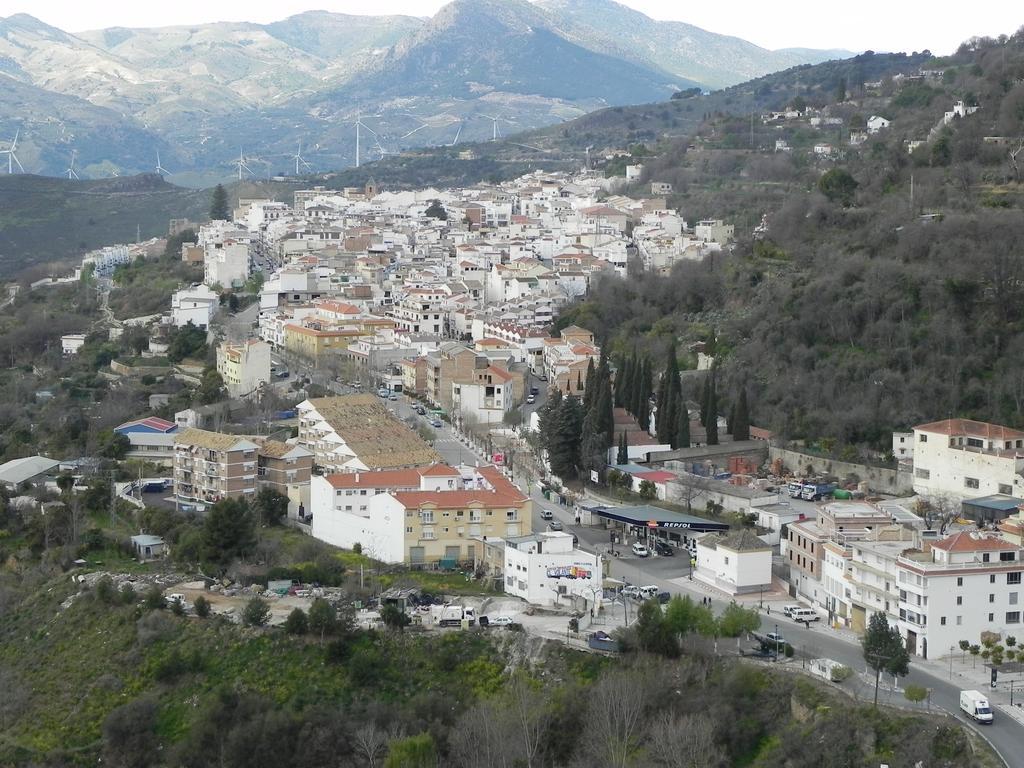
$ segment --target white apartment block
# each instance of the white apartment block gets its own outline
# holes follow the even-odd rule
[[[250,265],[249,248],[248,243],[228,241],[222,244],[218,243],[207,245],[204,257],[204,282],[210,286],[218,285],[226,289],[243,285],[248,278]]]
[[[270,345],[264,341],[256,340],[249,340],[241,344],[223,343],[217,347],[217,371],[221,376],[230,397],[243,399],[258,395],[270,381],[271,349]]]
[[[923,657],[939,657],[958,647],[961,640],[979,644],[981,632],[1020,636],[1022,631],[1022,578],[1024,550],[994,534],[972,531],[959,533],[925,547],[924,551],[911,549],[898,556],[896,563],[896,589],[898,593],[898,626],[910,652]]]
[[[554,605],[573,598],[583,599],[589,605],[599,602],[602,590],[603,568],[602,557],[573,547],[573,535],[563,532],[543,532],[487,542],[488,548],[504,544],[503,551],[504,568],[503,579],[505,592],[535,605]]]
[[[913,427],[914,492],[924,497],[947,497],[956,502],[966,499],[998,494],[1020,497],[1024,494],[1024,432],[997,425],[963,419],[951,419]]]
[[[190,322],[200,328],[206,329],[215,315],[219,307],[219,296],[206,285],[199,285],[177,291],[172,295],[171,306],[171,315],[173,324],[178,327],[185,326]]]

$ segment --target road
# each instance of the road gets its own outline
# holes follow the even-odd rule
[[[963,687],[980,688],[976,682],[964,683],[941,672],[938,663],[912,660],[909,675],[899,680],[899,689],[893,691],[890,679],[883,679],[879,692],[879,701],[906,704],[902,692],[908,684],[921,685],[931,691],[930,706],[954,713],[963,724],[973,728],[987,738],[1011,768],[1024,768],[1024,726],[1009,716],[998,712],[994,723],[989,726],[978,726],[959,714],[959,692]],[[860,673],[854,680],[858,698],[871,701],[874,691],[874,675],[866,667],[858,640],[852,632],[835,630],[813,622],[809,629],[797,624],[781,613],[782,605],[796,601],[787,599],[765,604],[760,627],[762,632],[779,631],[795,649],[799,658],[831,658]],[[610,559],[609,575],[636,585],[652,584],[675,595],[688,595],[697,599],[709,597],[716,612],[723,610],[730,601],[723,598],[722,594],[688,578],[687,556],[636,558],[627,546],[615,545],[619,556]],[[534,530],[545,530],[547,524],[540,516],[542,510],[550,510],[566,529],[579,537],[581,548],[607,556],[609,544],[607,530],[576,524],[571,509],[546,501],[539,492],[533,490],[531,497],[534,502]]]

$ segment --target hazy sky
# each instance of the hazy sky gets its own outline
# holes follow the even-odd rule
[[[683,3],[678,0],[621,0],[626,4],[657,19],[685,21],[715,32],[735,35],[768,48],[799,47],[886,51],[930,49],[934,53],[948,53],[969,36],[1009,34],[1024,24],[1024,14],[1007,11],[1018,4],[1004,0],[978,0],[967,5],[960,0],[934,0],[926,4],[887,0],[862,0],[856,3],[813,0],[702,2]],[[305,10],[317,9],[360,14],[404,14],[428,16],[445,4],[445,0],[181,0],[170,2],[151,2],[143,0],[0,0],[0,17],[23,11],[70,32],[112,26],[155,26],[223,21],[271,22]]]

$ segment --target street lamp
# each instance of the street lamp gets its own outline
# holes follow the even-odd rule
[[[778,631],[778,625],[776,622],[775,627],[775,661],[778,662],[779,646],[779,641],[780,639]]]

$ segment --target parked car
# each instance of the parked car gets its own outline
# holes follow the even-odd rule
[[[542,520],[553,520],[553,513],[549,510],[543,509],[540,516]]]
[[[529,394],[533,396],[537,396],[539,393],[539,387],[535,386],[532,386]]]
[[[675,552],[675,547],[665,542],[659,541],[654,544],[655,553],[660,556],[674,556]]]
[[[533,404],[537,401],[535,395],[531,394],[527,396],[526,401],[527,404]]]
[[[634,555],[638,557],[648,557],[650,554],[649,549],[643,544],[639,542],[635,542],[632,546],[631,550]]]
[[[397,401],[398,398],[396,393],[392,393],[387,398],[391,401]]]
[[[764,642],[773,647],[777,645],[780,649],[787,645],[786,639],[780,634],[776,632],[769,632],[764,636],[765,638]]]
[[[797,604],[790,604],[783,607],[783,613],[787,616],[791,616],[794,611],[800,610],[804,608],[804,606]]]
[[[639,590],[641,598],[645,600],[657,597],[660,590],[656,585],[652,585],[641,586]]]
[[[820,620],[820,615],[812,609],[808,608],[800,608],[790,612],[790,617],[796,622],[800,623]]]
[[[668,603],[671,599],[671,593],[666,591],[658,592],[657,598],[660,604],[664,604]]]
[[[506,615],[500,615],[493,617],[489,617],[489,624],[493,626],[510,626],[513,622],[512,618]]]
[[[378,389],[377,393],[379,397],[383,398],[387,398],[389,393],[387,389],[382,387]]]
[[[562,531],[564,527],[561,521],[555,520],[551,520],[548,524],[549,530],[554,531]]]
[[[432,427],[437,428],[441,428],[443,424],[441,420],[437,418],[435,418],[430,422]]]
[[[422,416],[426,415],[426,409],[421,405],[416,405],[414,410],[417,414]]]
[[[635,599],[639,599],[640,593],[640,587],[633,585],[627,585],[621,590],[620,594],[627,597]]]
[[[277,378],[281,379],[285,379],[289,377],[290,373],[286,370],[282,370],[276,374]]]

